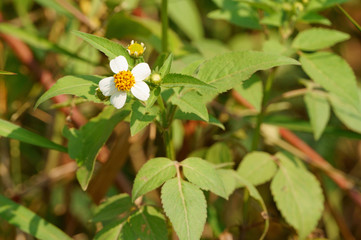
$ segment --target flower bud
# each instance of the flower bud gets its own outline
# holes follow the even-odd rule
[[[162,82],[162,79],[160,74],[158,73],[154,73],[150,75],[150,81],[155,84],[158,85]]]

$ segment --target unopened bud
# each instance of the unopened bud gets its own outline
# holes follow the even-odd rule
[[[152,75],[151,73],[150,80],[151,82],[158,85],[161,83],[162,79],[160,74],[158,73],[153,73]]]

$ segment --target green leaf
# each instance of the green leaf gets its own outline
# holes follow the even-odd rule
[[[133,187],[132,192],[132,200],[133,202],[140,196],[145,194],[150,191],[155,189],[162,185],[166,181],[174,177],[176,173],[176,169],[174,161],[172,161],[166,158],[154,158],[145,163],[137,174],[136,178],[135,178]]]
[[[277,170],[277,166],[273,159],[271,155],[265,152],[260,152],[256,151],[247,154],[243,159],[238,167],[237,172],[241,177],[245,179],[249,182],[254,185],[259,185],[264,183],[268,181],[273,177]]]
[[[326,127],[330,117],[330,106],[326,98],[321,95],[314,92],[308,92],[304,97],[304,102],[305,100],[307,111],[311,122],[312,130],[313,128],[314,137],[317,141],[319,139]]]
[[[94,213],[94,217],[92,219],[93,222],[99,222],[114,219],[119,215],[127,211],[130,211],[133,206],[130,196],[128,194],[124,193],[125,194],[121,194],[114,196],[111,197],[97,207]]]
[[[293,41],[292,46],[294,48],[309,51],[313,51],[322,49],[330,47],[338,43],[349,39],[350,35],[349,34],[334,30],[322,28],[313,28],[300,32]]]
[[[232,154],[231,150],[226,143],[222,142],[220,142],[213,144],[208,150],[206,156],[206,160],[215,164],[229,163],[233,163]]]
[[[208,190],[222,197],[227,199],[226,193],[220,177],[217,173],[213,165],[200,158],[192,157],[188,158],[181,162],[182,169],[185,177],[191,182],[204,190]]]
[[[323,208],[323,203],[324,199],[320,185],[316,178],[311,174],[302,166],[297,165],[297,164],[283,154],[278,154],[276,155],[279,160],[279,169],[271,184],[271,191],[277,206],[288,223],[296,229],[301,240],[306,238],[309,234],[316,226],[322,214]]]
[[[259,239],[262,240],[264,239],[267,234],[269,227],[269,221],[268,212],[265,204],[261,196],[256,187],[249,182],[245,179],[239,175],[233,170],[231,170],[230,169],[229,174],[233,173],[233,177],[236,179],[237,183],[237,185],[244,186],[246,187],[251,197],[255,199],[259,203],[263,210],[261,214],[262,216],[265,220],[264,230],[262,234]]]
[[[237,187],[238,185],[233,175],[234,170],[228,169],[216,169],[217,173],[220,177],[223,183],[225,190],[225,191],[227,198],[232,194]]]
[[[66,9],[57,2],[58,1],[52,0],[33,0],[44,7],[46,7],[54,10],[60,14],[61,16],[65,16],[70,19],[73,18],[73,15]]]
[[[356,132],[361,133],[361,111],[348,104],[343,101],[338,97],[334,95],[330,94],[329,98],[334,112],[339,119],[350,129]]]
[[[347,2],[347,0],[311,0],[307,6],[306,11],[310,11],[321,10],[327,8],[329,8],[337,4],[341,4],[342,3]]]
[[[0,26],[0,32],[6,34],[13,36],[19,39],[36,48],[38,48],[44,50],[48,50],[62,54],[63,54],[70,57],[78,59],[89,63],[89,60],[87,59],[82,58],[66,49],[61,47],[57,44],[53,43],[48,40],[37,35],[33,33],[31,33],[21,28],[5,23],[1,23]],[[96,63],[91,63],[94,64]]]
[[[256,29],[261,29],[260,25],[257,11],[247,4],[242,3],[238,1],[228,0],[213,0],[221,9],[210,12],[208,15],[209,18],[226,20],[238,26],[247,28]]]
[[[119,238],[119,236],[123,227],[126,222],[126,219],[123,218],[123,219],[115,221],[113,221],[109,224],[105,225],[104,226],[94,237],[94,240],[118,240]]]
[[[166,182],[162,188],[161,195],[162,202],[164,211],[169,218],[180,240],[199,240],[203,231],[207,216],[206,209],[206,201],[203,192],[197,187],[190,183],[184,181],[179,178],[174,178]]]
[[[300,21],[311,24],[322,24],[328,26],[332,25],[331,21],[323,16],[318,14],[315,12],[306,12],[306,13],[301,15],[299,18]]]
[[[209,120],[209,116],[208,111],[206,106],[203,102],[203,96],[199,95],[197,92],[193,91],[185,91],[180,93],[180,94],[176,92],[175,94],[170,97],[169,101],[173,104],[178,106],[182,112],[195,114],[203,120],[208,122]]]
[[[63,152],[67,152],[67,149],[65,147],[55,143],[41,136],[29,131],[14,124],[10,122],[0,119],[0,136],[6,137],[18,140],[26,143],[31,144],[42,147],[52,149]]]
[[[193,88],[197,90],[200,89],[215,89],[215,87],[189,75],[186,75],[174,73],[170,73],[165,76],[162,81],[162,87],[171,88],[178,87]]]
[[[0,70],[0,75],[16,75],[16,73],[6,71]]]
[[[202,121],[204,122],[204,120],[195,114],[193,113],[188,113],[182,112],[182,111],[178,109],[175,114],[175,119],[185,120],[189,120]],[[223,130],[225,130],[225,128],[223,124],[216,118],[208,113],[209,121],[206,121],[210,124],[218,127],[222,129]]]
[[[162,66],[159,70],[159,75],[160,73],[161,77],[164,77],[170,72],[173,60],[173,55],[171,52],[164,62]]]
[[[340,57],[332,53],[326,52],[319,52],[311,54],[302,54],[300,60],[302,64],[302,67],[307,74],[317,83],[327,90],[339,97],[347,103],[359,108],[359,98],[357,90],[356,78],[351,68],[347,63],[347,62]]]
[[[134,66],[135,61],[134,60],[129,54],[127,50],[121,45],[105,38],[90,34],[78,31],[74,31],[74,34],[81,38],[106,55],[110,60],[115,58],[121,55],[125,57],[127,61],[130,66]]]
[[[257,75],[255,73],[252,77],[247,80],[240,83],[235,86],[235,90],[251,104],[255,107],[256,110],[260,112],[261,110],[262,101],[263,97],[263,86],[261,78]]]
[[[129,114],[129,110],[124,109],[118,110],[111,106],[104,109],[100,114],[92,119],[78,130],[74,129],[65,130],[65,134],[68,139],[68,151],[71,158],[75,159],[79,167],[77,171],[77,178],[83,190],[86,190],[92,175],[94,169],[95,159],[99,151],[111,134],[115,126]]]
[[[36,238],[46,240],[50,239],[55,240],[70,240],[72,239],[58,228],[37,215],[28,209],[14,202],[0,194],[0,217],[4,219],[11,224],[17,227],[21,230],[25,232],[30,234]]]
[[[79,76],[66,76],[60,79],[47,91],[39,98],[34,107],[37,108],[40,104],[49,99],[55,96],[63,94],[70,94],[87,99],[87,100],[95,102],[102,102],[95,96],[96,92],[96,88],[98,88],[99,81],[103,79],[103,77],[97,76],[91,76],[81,75]]]
[[[132,103],[132,108],[130,120],[130,125],[131,135],[133,136],[139,132],[151,123],[156,117],[159,109],[153,106],[152,108],[145,107],[138,101],[134,101],[133,105]]]
[[[202,38],[204,33],[203,32],[203,27],[200,15],[196,5],[194,1],[190,0],[184,0],[180,1],[176,0],[173,0],[168,2],[168,12],[169,16],[179,27],[191,40],[197,40]]]
[[[168,240],[167,232],[167,228],[164,216],[153,207],[149,206],[145,206],[140,209],[134,214],[129,217],[123,227],[120,233],[119,240],[139,239],[160,240]]]
[[[216,87],[217,91],[201,91],[205,99],[210,100],[219,93],[224,92],[238,85],[242,81],[250,78],[256,71],[268,69],[277,66],[295,64],[300,64],[295,60],[290,58],[268,53],[252,51],[243,51],[239,52],[232,52],[217,56],[205,62],[200,68],[198,76],[200,80]]]

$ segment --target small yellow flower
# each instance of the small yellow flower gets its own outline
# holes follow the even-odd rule
[[[127,50],[129,54],[133,57],[139,58],[138,57],[142,56],[146,49],[145,44],[141,42],[140,44],[133,40],[132,40],[130,45],[128,46]]]

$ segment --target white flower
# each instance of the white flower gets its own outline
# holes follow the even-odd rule
[[[114,59],[110,61],[110,66],[111,70],[115,73],[113,77],[109,77],[102,79],[99,83],[99,87],[104,96],[111,96],[110,99],[111,104],[116,108],[119,109],[123,107],[126,101],[127,96],[127,92],[130,91],[136,98],[140,100],[145,101],[149,98],[150,94],[150,90],[148,85],[143,81],[150,75],[151,71],[147,63],[140,63],[135,66],[130,72],[128,69],[128,64],[126,58],[123,56],[119,56]]]

